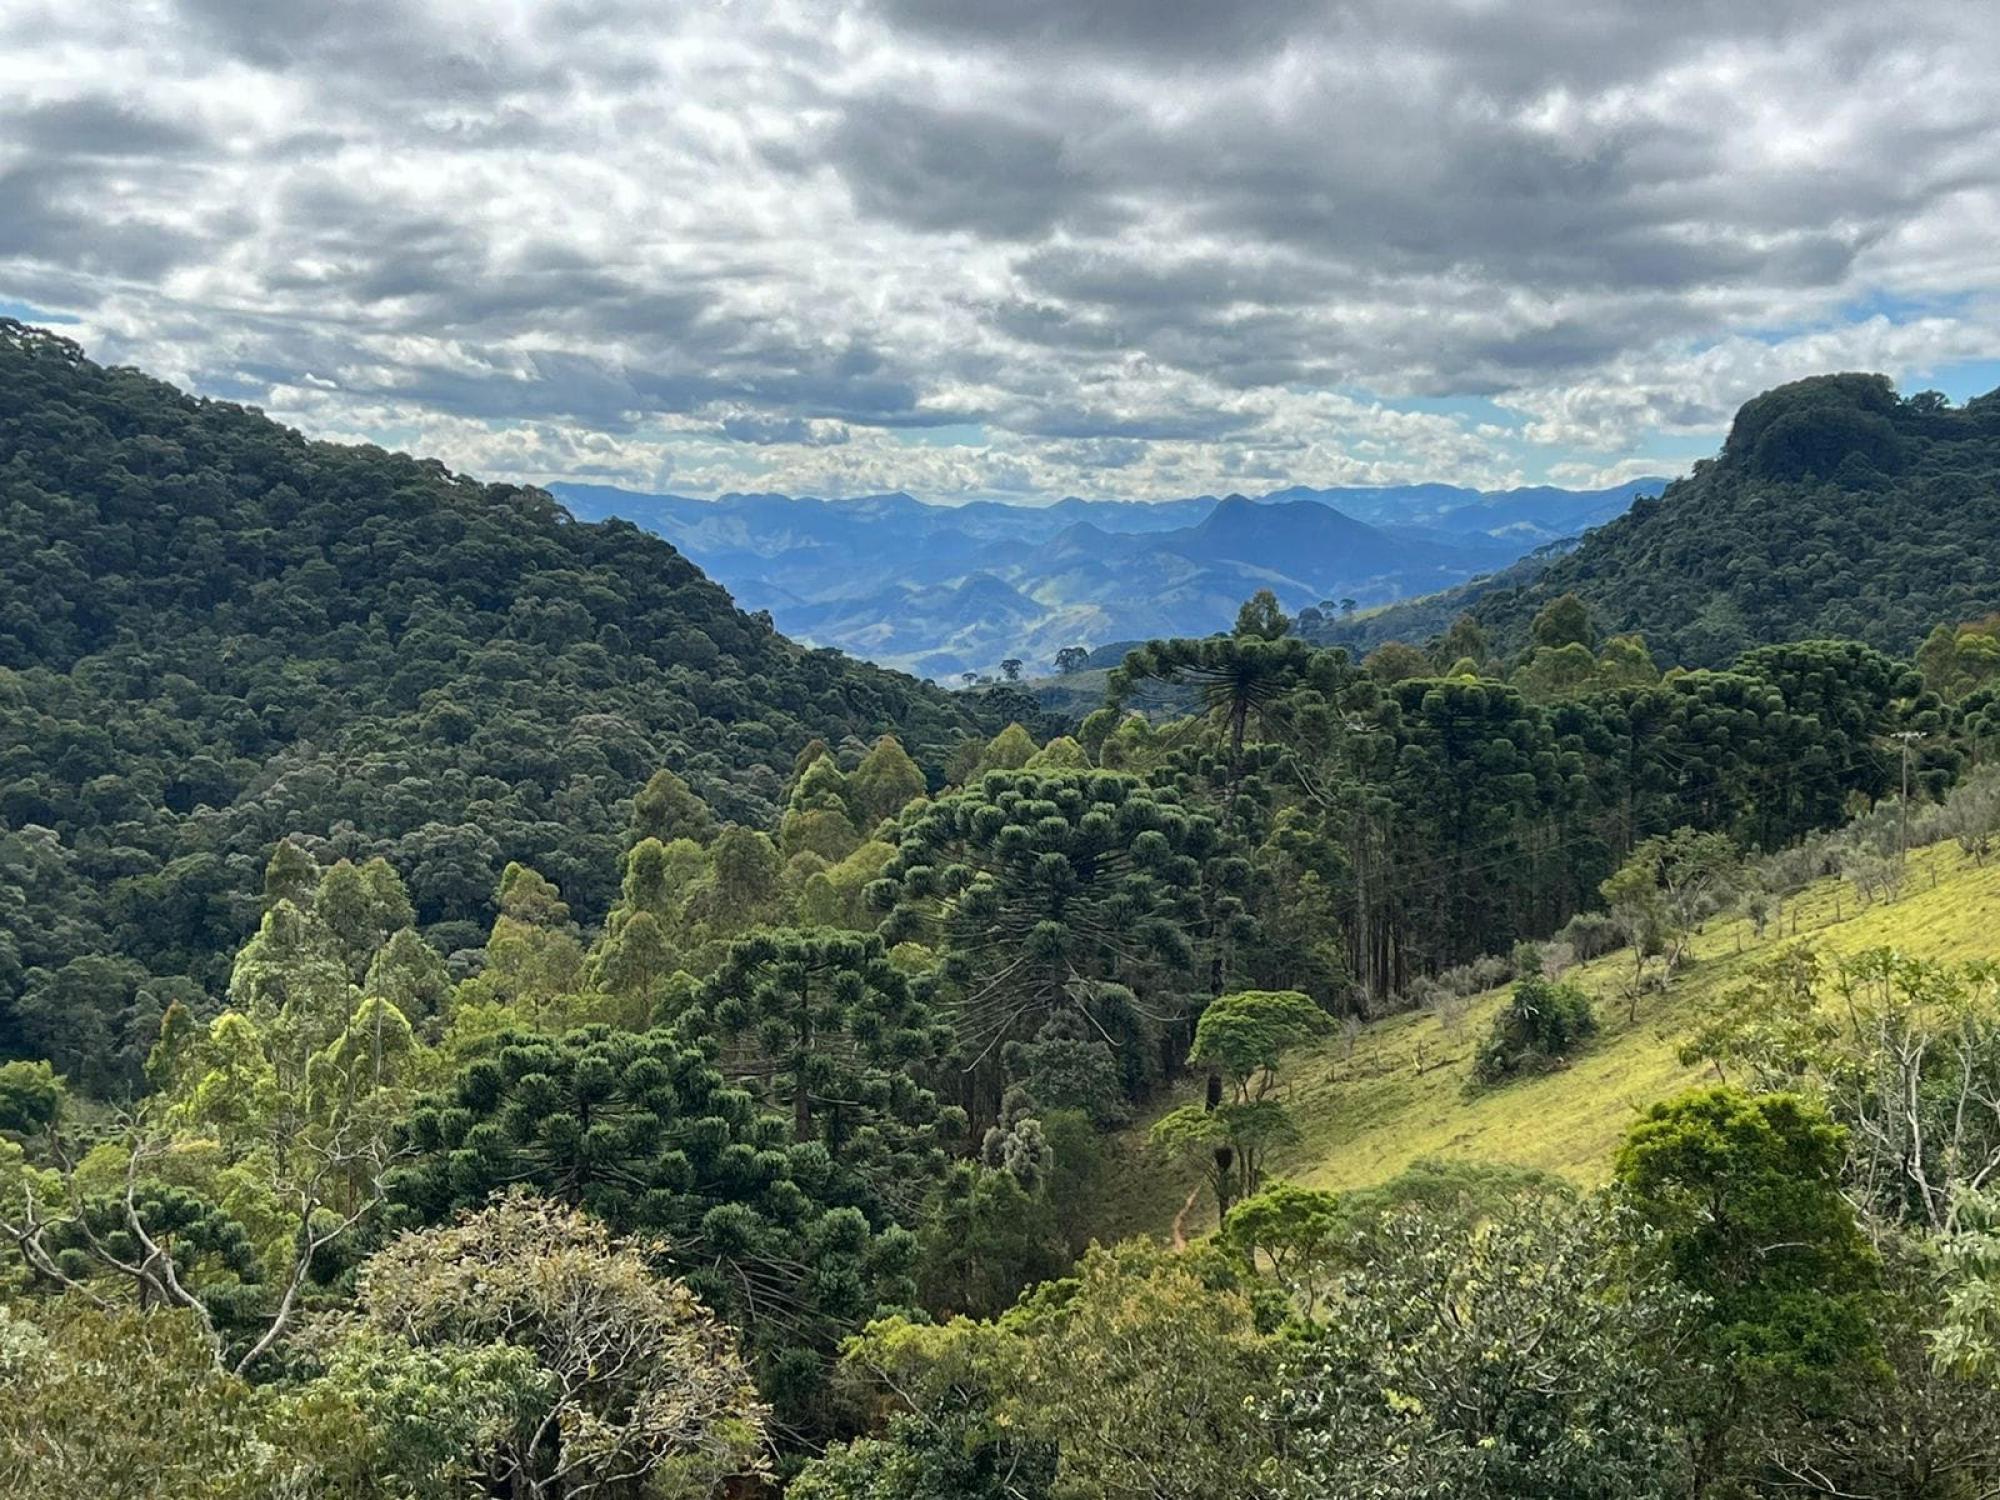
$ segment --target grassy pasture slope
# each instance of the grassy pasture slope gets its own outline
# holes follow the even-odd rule
[[[2000,859],[1978,868],[1951,842],[1911,852],[1911,875],[1898,901],[1862,906],[1844,881],[1822,880],[1785,906],[1782,938],[1773,923],[1760,943],[1744,918],[1713,919],[1693,942],[1694,961],[1666,992],[1643,997],[1635,1024],[1628,1020],[1629,951],[1614,953],[1568,972],[1597,1001],[1601,1034],[1563,1070],[1470,1095],[1466,1089],[1474,1050],[1506,996],[1500,989],[1473,998],[1455,1027],[1421,1011],[1370,1024],[1348,1045],[1337,1037],[1291,1061],[1288,1092],[1303,1138],[1273,1154],[1271,1175],[1314,1187],[1346,1189],[1378,1185],[1423,1156],[1475,1158],[1541,1168],[1589,1185],[1607,1177],[1613,1149],[1638,1110],[1699,1081],[1704,1069],[1683,1067],[1675,1054],[1683,1033],[1709,1000],[1742,981],[1747,967],[1789,943],[1810,941],[1831,954],[1888,945],[1921,957],[1953,961],[2000,955]],[[1194,1181],[1165,1168],[1146,1151],[1144,1121],[1114,1141],[1099,1235],[1165,1234]],[[1213,1228],[1212,1204],[1205,1200],[1190,1218],[1190,1231]],[[1197,1097],[1192,1081],[1161,1105],[1162,1111]]]

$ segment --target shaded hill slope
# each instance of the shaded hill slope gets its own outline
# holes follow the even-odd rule
[[[977,706],[893,673],[794,645],[745,612],[673,547],[628,523],[578,524],[542,491],[480,483],[409,455],[315,442],[239,406],[196,399],[132,370],[99,367],[67,340],[0,321],[0,1007],[30,984],[133,988],[156,976],[184,976],[213,989],[256,914],[263,862],[275,840],[294,830],[322,837],[337,854],[390,854],[440,947],[481,941],[501,868],[518,858],[555,879],[581,919],[600,917],[614,895],[632,794],[661,766],[676,768],[720,816],[762,826],[774,820],[794,755],[807,741],[897,733],[933,771],[979,723]]]
[[[1587,600],[1601,632],[1642,631],[1660,661],[1719,666],[1752,645],[1806,638],[1855,638],[1896,654],[1908,653],[1936,623],[1974,619],[2000,608],[2000,391],[1953,409],[1931,392],[1901,399],[1882,375],[1842,374],[1803,380],[1768,392],[1743,406],[1720,454],[1654,500],[1640,500],[1520,588],[1488,591],[1470,607],[1503,649],[1521,646],[1536,611],[1570,591]],[[1369,621],[1366,639],[1423,640],[1437,613],[1418,602]]]

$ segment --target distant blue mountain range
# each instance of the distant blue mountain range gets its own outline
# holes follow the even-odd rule
[[[1270,587],[1290,610],[1348,598],[1363,606],[1433,592],[1505,566],[1548,541],[1582,532],[1623,512],[1637,495],[1658,494],[1666,480],[1643,479],[1594,492],[1543,488],[1482,492],[1443,484],[1337,489],[1286,488],[1254,499],[1239,494],[1150,502],[1067,499],[1043,507],[984,501],[957,506],[930,504],[903,493],[834,500],[733,493],[711,500],[560,482],[549,488],[580,519],[624,518],[671,541],[749,609],[768,609],[784,634],[941,680],[992,669],[1009,656],[1045,672],[1060,648],[1166,635],[1204,634],[1227,626],[1243,598]]]

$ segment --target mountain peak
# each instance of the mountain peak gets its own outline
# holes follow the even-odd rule
[[[1698,667],[1724,667],[1752,647],[1772,642],[1846,638],[1897,654],[1909,652],[1935,627],[1978,618],[2000,606],[2000,507],[1989,499],[2000,487],[2000,392],[1954,408],[1933,394],[1900,397],[1884,376],[1843,374],[1815,377],[1777,387],[1742,405],[1718,459],[1698,464],[1661,497],[1626,506],[1620,493],[1655,488],[1641,480],[1613,490],[1612,514],[1535,577],[1468,603],[1503,650],[1527,641],[1535,612],[1566,593],[1582,598],[1601,633],[1641,632],[1658,658]],[[1370,638],[1416,638],[1431,616],[1420,601],[1384,612],[1369,623]]]
[[[1009,656],[1047,658],[1064,646],[1176,634],[1201,635],[1228,623],[1243,600],[1260,588],[1274,588],[1288,609],[1347,595],[1372,604],[1446,588],[1510,564],[1541,542],[1605,518],[1559,492],[1451,521],[1442,502],[1479,493],[1440,485],[1367,490],[1316,490],[1302,485],[1255,496],[1238,491],[1150,502],[1066,498],[1048,507],[988,500],[952,507],[897,492],[862,498],[789,503],[776,496],[674,503],[552,486],[584,519],[618,513],[667,536],[743,599],[770,608],[780,628],[893,665],[921,668],[943,650],[975,669]],[[1358,516],[1343,503],[1349,495],[1372,509]]]

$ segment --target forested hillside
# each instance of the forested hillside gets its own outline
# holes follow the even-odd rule
[[[1720,666],[1750,646],[1809,637],[1848,637],[1897,653],[1909,652],[1937,623],[1972,620],[2000,608],[2000,391],[1954,408],[1930,391],[1902,399],[1881,375],[1820,376],[1774,389],[1743,406],[1720,454],[1654,500],[1641,500],[1518,589],[1486,591],[1469,608],[1504,650],[1522,647],[1536,612],[1568,592],[1585,599],[1602,633],[1642,632],[1661,660],[1693,666]],[[1382,611],[1353,639],[1423,641],[1436,621],[1414,607]]]
[[[1526,651],[1496,653],[1475,618],[1359,661],[1302,637],[1267,590],[1222,634],[1146,641],[1103,675],[1104,703],[1058,734],[1009,686],[955,699],[774,637],[664,544],[405,457],[321,445],[9,326],[0,426],[7,573],[0,896],[8,997],[0,1093],[0,1494],[583,1500],[1401,1500],[1991,1494],[1999,1475],[2000,974],[1977,912],[1935,956],[1803,946],[1828,898],[1887,905],[1939,863],[1911,846],[1953,838],[1957,900],[1986,901],[2000,825],[2000,642],[1983,623],[1942,621],[1913,655],[1837,638],[1758,645],[1718,669],[1660,671],[1638,634],[1601,638],[1574,594],[1536,611]],[[1489,1140],[1496,1118],[1522,1131],[1493,1161],[1413,1162]],[[1166,1237],[1096,1245],[1112,1208]],[[1382,1173],[1329,1169],[1339,1149],[1376,1156]]]
[[[656,771],[672,767],[719,818],[759,827],[775,822],[793,758],[808,741],[870,740],[893,728],[932,774],[979,724],[977,705],[831,653],[800,650],[743,612],[670,546],[627,524],[576,525],[544,493],[476,482],[410,456],[309,441],[242,407],[193,399],[134,371],[101,368],[59,337],[0,321],[0,1047],[16,1051],[80,1011],[105,1016],[131,1078],[172,995],[219,988],[233,950],[256,923],[262,866],[277,839],[298,832],[320,858],[386,856],[406,880],[418,927],[444,952],[483,942],[501,869],[519,859],[556,878],[581,919],[600,921],[615,898],[632,797]]]

